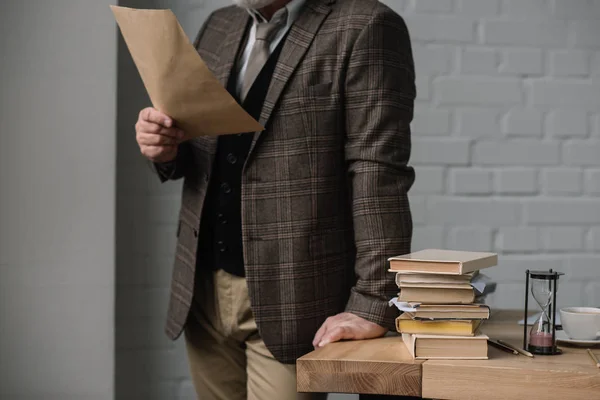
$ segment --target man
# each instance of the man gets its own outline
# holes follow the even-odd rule
[[[380,337],[393,328],[396,312],[386,303],[397,291],[392,274],[387,273],[387,257],[410,252],[412,224],[407,195],[414,180],[414,171],[408,164],[411,146],[410,129],[415,93],[413,60],[408,32],[401,17],[375,0],[234,0],[236,5],[213,12],[193,43],[208,67],[245,109],[266,127],[264,132],[187,139],[170,117],[150,108],[141,111],[136,129],[141,152],[154,163],[162,181],[184,178],[177,247],[166,333],[175,340],[184,330],[195,388],[201,399],[296,399],[295,360],[312,349],[338,340]]]

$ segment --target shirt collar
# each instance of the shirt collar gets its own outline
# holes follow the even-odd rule
[[[288,14],[287,25],[291,25],[296,19],[300,13],[303,5],[305,4],[306,0],[293,0],[288,3],[284,6],[287,8]],[[262,15],[258,10],[252,9],[248,9],[249,14],[251,15],[255,23],[264,22],[268,22]]]

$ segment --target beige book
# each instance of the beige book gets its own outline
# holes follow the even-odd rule
[[[390,270],[420,273],[431,273],[455,275],[462,275],[471,272],[494,266],[497,264],[497,253],[492,253],[461,251],[438,249],[427,249],[400,256],[392,257],[388,259],[390,263]]]
[[[488,336],[480,333],[474,336],[453,336],[431,335],[402,333],[402,339],[410,353],[414,359],[488,359],[488,346],[487,344]]]
[[[458,289],[471,290],[473,286],[469,283],[414,283],[404,282],[399,285],[399,288],[425,288],[448,289]]]
[[[406,312],[402,315],[406,315],[416,320],[475,320],[479,319],[482,320],[489,319],[490,315],[490,310],[489,306],[482,304],[447,305],[437,304],[423,304],[415,302],[409,303],[414,309],[415,311]]]
[[[445,288],[423,287],[401,287],[398,296],[398,300],[402,302],[418,302],[428,304],[466,304],[473,303],[475,299],[475,293],[473,288],[468,284],[468,288]]]
[[[414,273],[397,272],[395,280],[397,285],[399,286],[404,283],[417,284],[450,284],[469,283],[478,272],[473,272],[461,275],[430,274]]]

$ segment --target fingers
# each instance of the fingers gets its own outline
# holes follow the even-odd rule
[[[312,343],[313,347],[318,347],[318,346],[326,332],[327,332],[328,326],[331,322],[331,319],[334,317],[330,317],[326,319],[326,320],[321,326],[315,335],[315,336]]]
[[[332,328],[329,328],[326,333],[318,344],[318,347],[322,347],[330,343],[336,342],[345,339],[354,339],[354,334],[352,329],[348,326],[343,325],[339,325]]]
[[[173,126],[173,122],[171,118],[165,114],[151,107],[149,107],[142,110],[139,115],[139,120],[141,120],[152,123],[160,125],[167,128],[171,128]]]
[[[322,347],[329,343],[330,343],[344,339],[351,339],[353,336],[352,330],[347,325],[343,314],[339,314],[335,316],[327,318],[326,320],[316,333],[312,343],[314,347]]]
[[[151,133],[152,134],[167,136],[174,138],[181,139],[184,137],[184,132],[181,130],[174,127],[168,128],[162,125],[147,121],[143,120],[138,120],[135,126],[137,132]]]
[[[179,144],[179,139],[170,136],[151,133],[142,132],[138,132],[136,136],[137,141],[140,146],[144,145],[147,146],[174,146]]]
[[[183,131],[175,127],[172,119],[163,113],[153,108],[149,107],[142,110],[139,115],[139,118],[136,124],[136,138],[141,152],[145,157],[154,162],[165,162],[174,160],[177,155],[177,146],[186,139]]]
[[[313,342],[315,348],[324,346],[337,341],[348,339],[352,339],[356,340],[374,338],[382,336],[387,332],[387,328],[385,328],[351,313],[347,312],[343,312],[327,319],[319,329],[315,335]]]
[[[143,133],[167,136],[181,140],[185,136],[183,131],[174,127],[172,119],[161,112],[152,108],[147,108],[141,111],[135,127],[137,133]]]
[[[163,125],[143,120],[139,120],[136,124],[136,131],[143,131],[143,132],[156,134],[168,136],[176,138],[182,138],[184,132],[180,129],[173,127],[168,128]]]

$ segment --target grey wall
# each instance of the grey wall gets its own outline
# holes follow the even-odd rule
[[[137,71],[119,33],[117,144],[117,275],[116,298],[116,398],[124,400],[137,399],[152,400],[191,399],[195,397],[188,373],[187,360],[182,339],[172,344],[165,336],[163,327],[165,322],[172,263],[174,258],[176,221],[180,196],[180,183],[168,183],[161,186],[149,164],[141,156],[135,140],[134,126],[140,110],[150,104]],[[208,14],[219,6],[210,2],[157,0],[123,0],[118,5],[136,8],[172,8],[187,34],[193,38]]]
[[[498,292],[487,300],[495,308],[521,308],[523,279],[525,268],[556,268],[566,273],[558,297],[561,305],[600,305],[600,1],[565,0],[385,0],[387,4],[405,16],[412,35],[417,72],[418,95],[415,118],[413,163],[417,171],[417,182],[411,195],[415,224],[414,250],[427,247],[499,251],[501,263],[487,273],[499,283]],[[148,103],[126,51],[120,51],[118,191],[117,393],[119,398],[193,399],[182,342],[171,343],[162,334],[174,246],[175,219],[178,208],[180,184],[172,183],[161,186],[140,157],[134,139],[133,127],[138,111]],[[189,36],[194,36],[211,9],[230,4],[230,0],[158,0],[154,3],[127,1],[133,7],[172,7]]]
[[[0,16],[0,247],[0,399],[55,399],[111,399],[113,395],[114,355],[114,243],[116,63],[116,35],[107,0],[19,1],[2,1]]]

